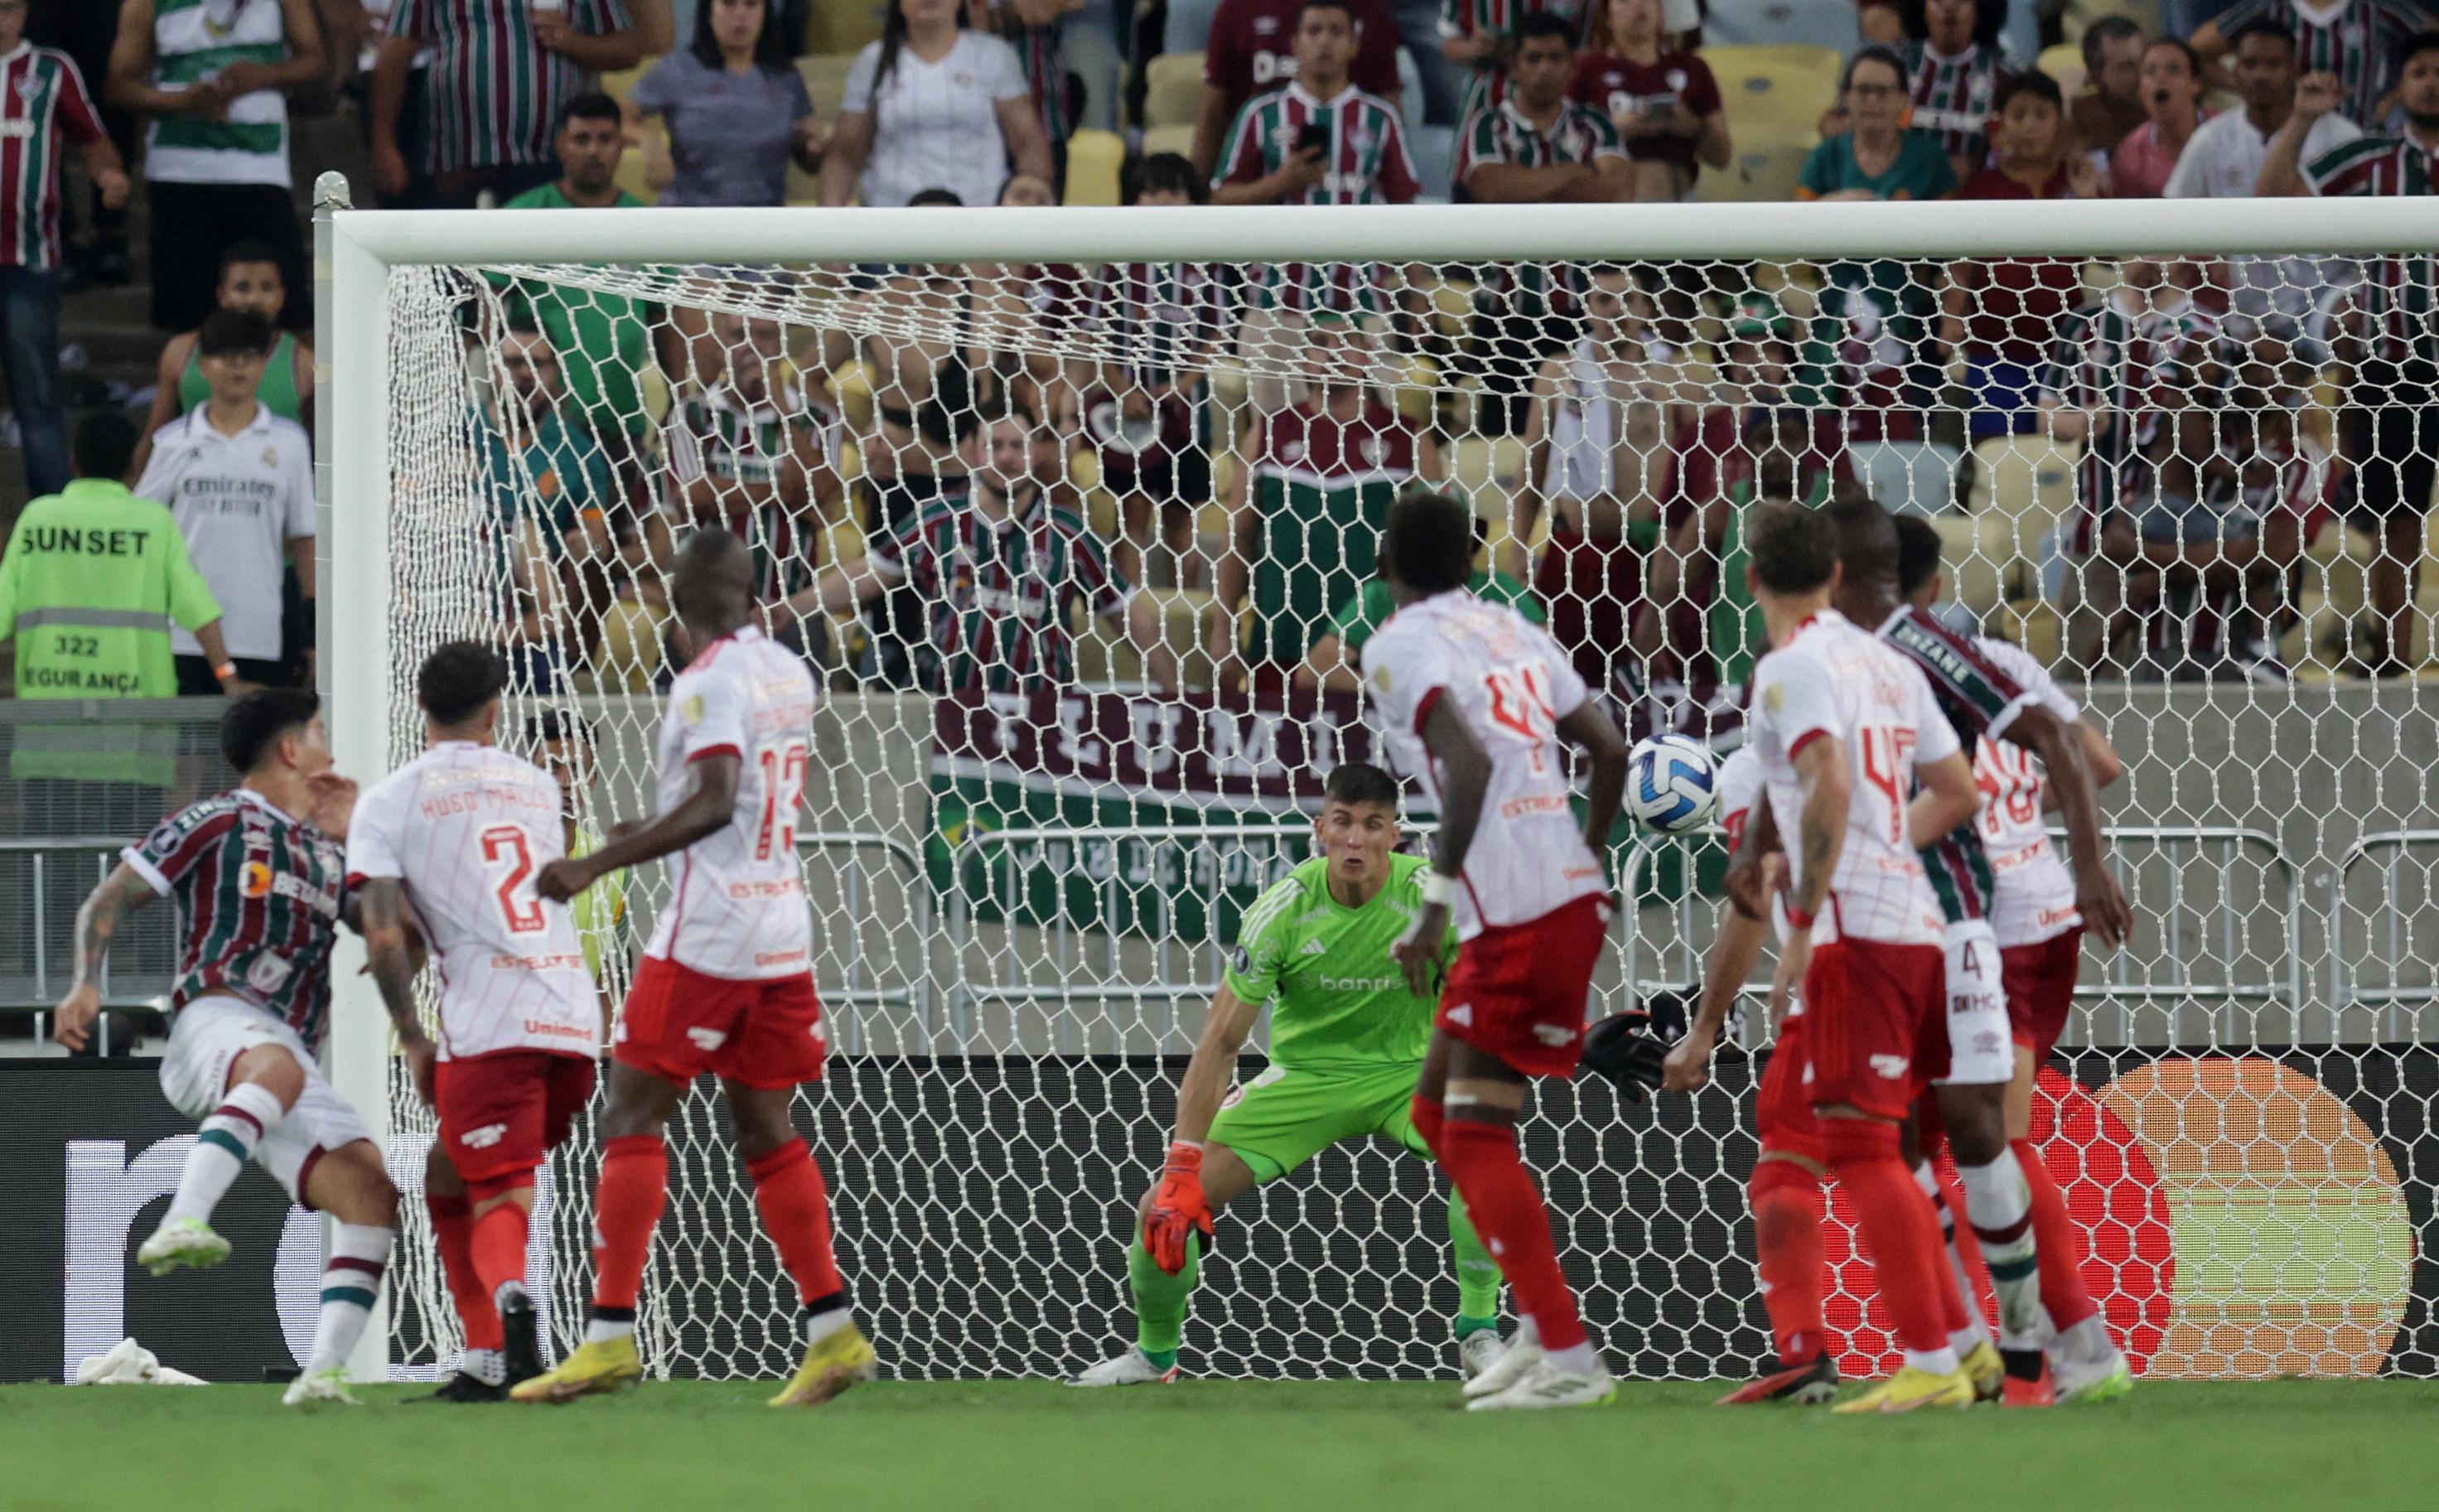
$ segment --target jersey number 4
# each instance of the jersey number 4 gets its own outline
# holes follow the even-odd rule
[[[496,879],[495,896],[511,934],[538,933],[547,926],[540,900],[525,887],[535,870],[525,831],[515,825],[498,825],[484,829],[479,836],[485,863]]]
[[[1861,728],[1863,774],[1870,785],[1883,795],[1890,809],[1890,842],[1901,850],[1908,849],[1906,802],[1912,784],[1911,756],[1916,742],[1916,732],[1910,727],[1866,725]]]
[[[800,740],[782,747],[764,747],[757,753],[764,792],[764,804],[755,853],[756,861],[767,861],[774,854],[793,854],[797,822],[809,760],[808,747]]]
[[[1493,668],[1483,677],[1490,701],[1489,717],[1492,722],[1520,736],[1531,744],[1531,762],[1537,774],[1544,769],[1547,746],[1555,738],[1555,714],[1541,667],[1526,665]]]

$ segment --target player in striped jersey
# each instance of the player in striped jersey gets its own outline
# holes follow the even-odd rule
[[[1914,0],[1903,8],[1909,40],[1896,49],[1904,64],[1912,105],[1909,128],[1934,133],[1949,157],[1958,183],[1968,181],[1984,167],[1989,156],[1989,133],[1998,92],[2018,69],[1995,40],[2003,17],[2003,5],[1993,3],[1987,22],[1980,0]]]
[[[335,1219],[324,1272],[320,1312],[306,1368],[285,1395],[286,1404],[353,1403],[344,1371],[375,1302],[395,1237],[397,1196],[366,1125],[321,1076],[317,1061],[329,1014],[330,957],[341,919],[354,924],[358,902],[346,884],[342,852],[356,798],[355,784],[334,773],[316,695],[301,689],[264,689],[232,703],[220,721],[220,750],[242,779],[235,790],[190,805],[129,849],[78,915],[76,981],[58,1009],[53,1037],[80,1049],[101,1005],[98,979],[126,913],[160,896],[176,898],[181,942],[170,999],[173,1025],[159,1075],[168,1100],[202,1125],[165,1218],[135,1255],[154,1274],[221,1263],[232,1248],[208,1223],[213,1210],[251,1157],[296,1201]]]
[[[2330,0],[2326,5],[2312,5],[2306,0],[2236,0],[2194,32],[2190,43],[2206,62],[2230,52],[2234,37],[2248,25],[2262,20],[2291,28],[2296,44],[2296,64],[2301,73],[2333,75],[2341,102],[2334,108],[2371,130],[2388,115],[2388,101],[2400,66],[2409,60],[2415,35],[2432,25],[2432,15],[2423,7],[2401,0]]]
[[[1440,24],[1443,54],[1452,62],[1470,67],[1471,74],[1460,104],[1459,120],[1469,120],[1475,113],[1495,108],[1506,98],[1510,81],[1510,70],[1523,35],[1522,24],[1528,17],[1546,14],[1555,17],[1571,44],[1581,39],[1585,27],[1586,0],[1444,0]]]
[[[1983,735],[1976,742],[1973,763],[1983,804],[1975,824],[1993,864],[1993,924],[2016,1056],[2006,1108],[2007,1134],[2030,1190],[2033,1223],[2038,1232],[2039,1295],[2055,1334],[2047,1347],[2056,1401],[2108,1401],[2131,1390],[2131,1377],[2081,1278],[2084,1244],[2056,1183],[2030,1137],[2035,1073],[2049,1058],[2072,1008],[2084,929],[2075,902],[2075,882],[2049,839],[2045,813],[2046,768],[2024,747]],[[1972,646],[1994,665],[2006,671],[2064,726],[2087,757],[2095,788],[2108,787],[2124,767],[2107,738],[2057,687],[2045,667],[2020,647],[1978,636]],[[1896,520],[1900,549],[1899,593],[1913,610],[1926,611],[1942,596],[1941,537],[1928,521],[1907,515]],[[2010,1380],[2010,1404],[2042,1405],[2043,1391]]]
[[[2381,524],[2382,547],[2371,564],[2368,583],[2374,613],[2381,622],[2371,665],[2375,676],[2405,676],[2414,665],[2411,636],[2425,552],[2426,516],[2439,471],[2439,258],[2420,254],[2366,259],[2361,279],[2343,294],[2334,319],[2344,338],[2334,344],[2350,381],[2342,432],[2357,478],[2359,507]],[[2439,151],[2439,31],[2423,31],[2403,44],[2396,95],[2406,124],[2401,136],[2367,136],[2297,169],[2302,143],[2313,121],[2335,106],[2327,78],[2307,78],[2298,85],[2296,110],[2272,145],[2263,180],[2295,174],[2317,196],[2426,196],[2435,192],[2432,155]]]

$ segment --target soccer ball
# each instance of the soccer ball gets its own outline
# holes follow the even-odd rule
[[[1671,734],[1648,738],[1635,744],[1629,756],[1625,806],[1633,818],[1656,832],[1674,834],[1691,831],[1709,818],[1716,806],[1717,762],[1707,746],[1688,737]]]

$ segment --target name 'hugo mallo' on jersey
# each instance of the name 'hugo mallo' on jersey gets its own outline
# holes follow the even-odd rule
[[[810,971],[811,934],[795,839],[806,779],[818,693],[804,663],[749,626],[710,646],[673,683],[658,744],[657,803],[664,813],[684,802],[691,788],[691,763],[721,753],[738,756],[739,769],[731,823],[688,845],[677,863],[673,897],[663,911],[646,953],[708,975],[732,980],[774,979]]]
[[[1556,725],[1586,702],[1588,688],[1566,655],[1546,633],[1505,606],[1487,603],[1461,588],[1423,598],[1400,609],[1362,649],[1364,681],[1379,707],[1396,765],[1424,781],[1436,805],[1442,794],[1440,776],[1420,735],[1438,698],[1452,699],[1492,762],[1479,828],[1464,864],[1455,910],[1461,937],[1541,917],[1578,898],[1607,893],[1608,881],[1573,809],[1571,782]]]
[[[347,855],[350,881],[386,878],[402,881],[420,918],[443,979],[438,1052],[443,1060],[519,1048],[596,1054],[601,1040],[601,1012],[571,908],[535,896],[534,877],[562,853],[560,785],[548,773],[507,751],[468,740],[440,740],[363,795],[350,827]]]

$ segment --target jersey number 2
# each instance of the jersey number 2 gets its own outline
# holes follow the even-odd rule
[[[485,862],[493,874],[501,877],[494,893],[511,934],[537,933],[547,925],[541,902],[529,893],[518,896],[535,871],[526,836],[521,827],[511,825],[499,825],[484,829],[479,836]]]
[[[756,861],[768,861],[774,853],[792,854],[795,846],[796,819],[801,804],[809,758],[808,747],[802,742],[792,742],[785,747],[764,747],[758,754],[765,800],[755,855]]]

